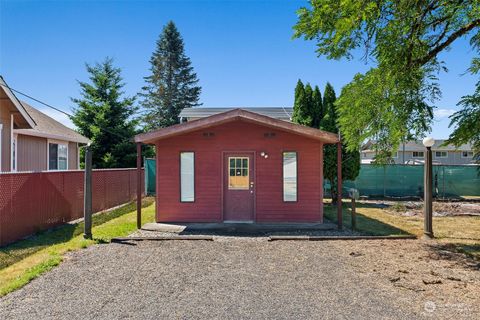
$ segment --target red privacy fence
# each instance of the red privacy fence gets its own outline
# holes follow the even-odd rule
[[[57,172],[13,173],[0,173],[0,246],[14,241],[37,232],[83,217],[84,171],[59,171]],[[93,170],[92,179],[92,188],[93,212],[97,212],[134,200],[136,196],[136,169],[108,169],[106,170]]]

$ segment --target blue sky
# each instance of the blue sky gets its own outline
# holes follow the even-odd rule
[[[26,1],[0,0],[0,71],[10,86],[69,112],[73,106],[69,97],[79,97],[79,87],[76,80],[87,80],[84,62],[92,63],[102,60],[107,56],[114,57],[116,65],[122,68],[126,85],[125,90],[128,95],[135,95],[144,84],[143,77],[149,74],[149,59],[164,24],[170,20],[175,22],[185,41],[186,53],[190,57],[202,87],[201,103],[209,107],[232,106],[292,106],[294,87],[298,79],[324,87],[328,80],[339,94],[342,87],[350,81],[355,73],[367,71],[369,67],[357,57],[353,60],[330,61],[315,54],[315,43],[292,38],[292,27],[296,21],[296,10],[308,2],[304,1]],[[473,55],[466,39],[461,39],[448,52],[442,53],[441,58],[446,62],[449,72],[439,75],[444,97],[439,101],[432,135],[437,138],[446,138],[450,132],[447,116],[457,109],[456,104],[461,96],[473,92],[476,79],[470,75],[463,75]],[[68,123],[66,116],[30,101],[36,107],[64,123]]]

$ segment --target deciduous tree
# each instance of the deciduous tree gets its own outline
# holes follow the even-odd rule
[[[397,148],[401,140],[409,136],[418,137],[428,131],[433,117],[432,108],[440,93],[437,77],[441,70],[446,70],[438,55],[459,38],[470,35],[470,43],[476,51],[480,46],[480,0],[417,1],[405,0],[347,0],[343,1],[331,0],[311,0],[309,8],[301,8],[298,12],[299,19],[295,27],[295,36],[317,41],[317,53],[331,59],[352,58],[354,52],[363,52],[363,59],[375,65],[367,73],[356,75],[351,83],[344,88],[337,103],[341,130],[350,150],[354,150],[368,138],[375,138],[377,148]]]

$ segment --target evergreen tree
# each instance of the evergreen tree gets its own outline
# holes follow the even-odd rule
[[[330,83],[327,83],[324,93],[323,102],[323,108],[324,114],[323,118],[320,122],[320,129],[334,133],[339,133],[337,118],[337,115],[335,103],[336,99],[336,95],[334,90]],[[338,195],[337,194],[337,149],[336,145],[325,145],[324,150],[324,178],[330,182],[332,203],[336,203]],[[342,178],[345,180],[355,180],[359,173],[360,169],[360,153],[358,149],[350,151],[347,150],[346,145],[342,144]]]
[[[199,96],[201,92],[201,87],[197,85],[198,81],[197,76],[192,67],[190,59],[184,54],[184,43],[182,38],[174,23],[171,20],[164,28],[156,44],[156,48],[150,60],[151,66],[151,75],[144,78],[147,83],[140,95],[144,99],[141,103],[146,112],[144,117],[145,129],[148,130],[169,126],[179,122],[178,116],[183,108],[199,106]]]
[[[293,114],[292,118],[292,122],[308,126],[310,126],[312,122],[311,115],[310,117],[312,97],[311,99],[312,90],[310,85],[304,86],[301,80],[298,80],[297,85],[295,89],[295,97]]]
[[[318,128],[320,126],[320,122],[323,117],[323,105],[321,93],[318,86],[315,86],[312,96],[312,113],[311,111],[312,119],[312,127]]]
[[[309,83],[308,82],[305,86],[305,103],[304,107],[305,113],[304,119],[305,119],[303,124],[311,127],[313,124],[314,114],[314,112],[313,89]]]
[[[91,140],[92,160],[94,168],[135,167],[136,149],[132,139],[136,132],[137,121],[131,119],[137,109],[134,105],[134,98],[123,97],[124,93],[122,89],[124,85],[121,75],[121,69],[113,66],[112,58],[106,58],[103,62],[92,65],[86,64],[86,68],[89,75],[90,82],[79,82],[81,89],[81,98],[71,98],[77,107],[73,109],[74,114],[71,119],[80,133]],[[82,163],[85,154],[82,153]]]

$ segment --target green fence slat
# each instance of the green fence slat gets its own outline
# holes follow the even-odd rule
[[[423,197],[423,187],[424,165],[394,165],[378,166],[366,164],[362,164],[359,175],[355,181],[345,181],[343,190],[346,195],[349,188],[354,188],[358,189],[361,196],[376,197]],[[433,165],[433,176],[434,196],[438,197],[455,198],[465,196],[480,196],[480,177],[478,173],[478,166],[467,165],[463,166]],[[330,186],[328,181],[325,181],[325,194],[328,195]]]
[[[156,163],[155,159],[146,158],[144,166],[145,166],[145,178],[146,194],[149,195],[155,195],[156,191],[156,168],[155,163]]]

